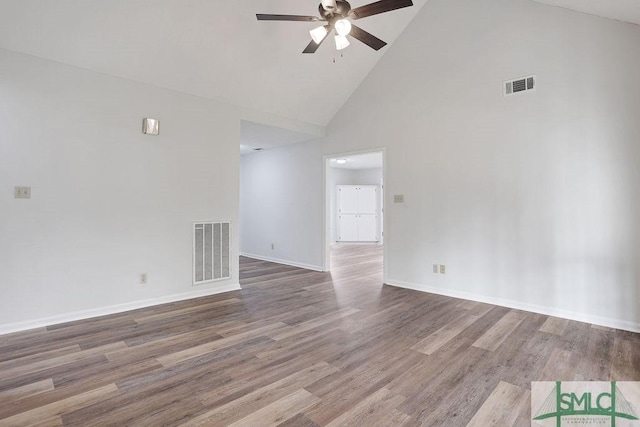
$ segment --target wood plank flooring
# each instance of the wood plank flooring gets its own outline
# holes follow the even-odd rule
[[[381,246],[336,246],[332,251],[333,273],[320,273],[241,257],[241,291],[143,309],[126,313],[0,336],[0,426],[304,426],[526,426],[530,417],[530,382],[549,380],[640,380],[640,335],[504,308],[382,285]]]

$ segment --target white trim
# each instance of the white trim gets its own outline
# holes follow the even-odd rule
[[[133,302],[86,310],[45,318],[34,320],[0,325],[0,335],[17,332],[54,325],[108,315],[174,302],[198,298],[237,290],[241,290],[240,284],[231,284],[221,285],[211,288],[177,294],[169,295],[153,299],[142,300]]]
[[[387,156],[386,147],[377,147],[375,148],[369,148],[355,151],[327,154],[323,156],[323,177],[322,181],[323,195],[323,248],[323,267],[321,271],[330,271],[330,246],[332,246],[330,228],[330,192],[328,186],[329,175],[331,168],[331,159],[336,158],[346,157],[363,154],[378,153],[382,153],[383,163],[382,167],[383,171],[382,188],[385,188],[387,177]],[[386,206],[386,202],[383,197],[380,208],[383,216],[383,221],[382,230],[389,230],[388,226],[390,219]],[[386,281],[388,269],[388,244],[383,245],[383,280]],[[381,235],[380,245],[384,241],[389,242]]]
[[[330,249],[331,243],[330,220],[330,210],[331,200],[329,188],[329,182],[331,170],[330,168],[331,164],[331,156],[323,156],[322,181],[322,187],[323,203],[322,210],[323,214],[322,233],[322,250],[323,256],[322,263],[323,271],[330,271]]]
[[[390,281],[385,281],[386,285],[408,289],[479,302],[521,310],[556,317],[633,332],[640,333],[640,323],[624,320],[573,312],[551,307],[541,306],[536,304],[532,304],[506,299],[486,296],[470,293],[426,285],[406,282],[391,279]]]
[[[331,246],[347,246],[351,245],[360,246],[366,245],[373,246],[377,245],[380,246],[384,244],[380,241],[364,241],[360,242],[342,241],[336,241],[338,242],[333,242],[332,241]]]
[[[323,268],[320,266],[292,261],[274,258],[242,252],[241,251],[240,255],[246,257],[263,261],[292,266],[314,271],[324,272]]]

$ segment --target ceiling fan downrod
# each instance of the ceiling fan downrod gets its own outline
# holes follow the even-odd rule
[[[336,0],[322,0],[321,3],[322,8],[327,11],[330,12],[334,11],[337,7]]]
[[[347,18],[351,9],[351,5],[347,1],[341,0],[323,0],[320,4],[318,9],[320,15],[323,19],[327,21],[333,26],[333,23],[338,20]]]

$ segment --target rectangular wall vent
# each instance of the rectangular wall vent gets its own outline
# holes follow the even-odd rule
[[[533,76],[529,76],[503,82],[503,90],[504,96],[508,96],[513,95],[519,93],[531,91],[535,90],[536,83],[535,80],[536,80],[535,75],[531,75]]]
[[[195,222],[193,230],[193,281],[194,285],[230,278],[230,222]]]

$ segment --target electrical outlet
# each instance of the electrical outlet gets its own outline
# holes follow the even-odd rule
[[[147,273],[143,273],[141,274],[140,275],[140,284],[147,284],[148,280],[148,278]]]
[[[14,198],[17,199],[30,199],[31,197],[31,187],[27,186],[15,186],[14,189]]]
[[[433,264],[433,272],[434,274],[438,274],[439,272],[439,265],[437,264]]]
[[[444,265],[440,265],[440,274],[446,274],[446,266]]]

